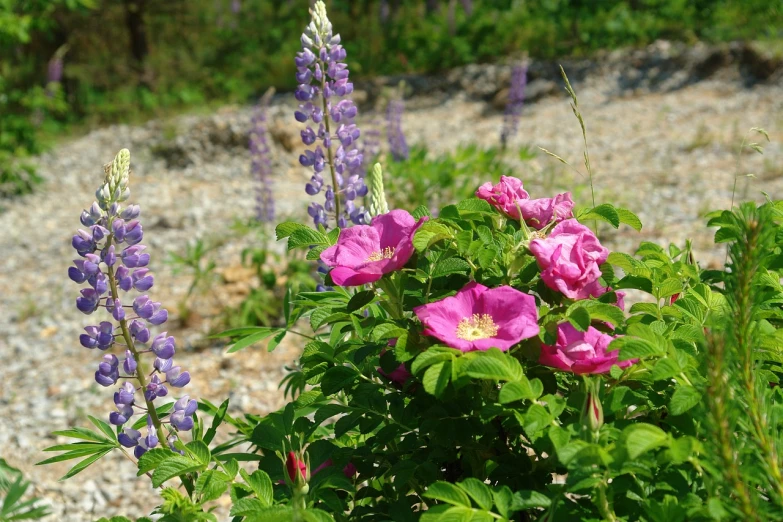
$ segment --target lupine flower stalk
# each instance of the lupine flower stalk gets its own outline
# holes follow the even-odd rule
[[[269,100],[273,89],[263,96],[255,110],[251,123],[252,127],[249,140],[249,147],[251,155],[251,170],[256,182],[256,220],[262,223],[272,223],[275,219],[275,215],[271,161],[271,153],[268,140],[267,119],[267,112]]]
[[[387,106],[387,110],[386,114],[387,120],[387,139],[392,157],[396,161],[403,161],[408,159],[409,155],[409,148],[404,134],[402,128],[401,122],[404,109],[404,101],[400,98],[390,100]]]
[[[527,80],[527,64],[518,64],[513,67],[511,77],[511,81],[501,134],[501,147],[505,149],[509,140],[516,134],[521,113],[525,98],[525,91]]]
[[[295,59],[298,85],[295,95],[300,104],[295,114],[297,121],[304,123],[313,122],[300,132],[303,144],[315,147],[301,155],[299,161],[304,167],[312,167],[314,174],[305,187],[307,194],[314,196],[324,191],[325,201],[323,205],[313,202],[307,210],[316,225],[326,226],[329,215],[333,217],[338,228],[346,228],[349,220],[356,224],[365,223],[364,207],[357,208],[354,201],[357,197],[363,197],[367,192],[364,177],[362,153],[355,145],[361,133],[354,121],[357,114],[357,107],[348,97],[353,91],[353,85],[349,80],[349,71],[345,63],[346,52],[340,43],[340,36],[333,34],[323,1],[318,0],[310,11],[311,20],[301,37],[302,50]],[[331,183],[324,181],[323,173],[328,168]],[[333,139],[337,146],[333,148]]]
[[[375,117],[370,120],[363,134],[362,142],[363,170],[367,171],[369,167],[373,163],[380,153],[381,143],[381,132],[380,128],[382,124],[378,117]]]
[[[462,5],[464,10],[465,11],[467,16],[471,16],[473,11],[473,1],[471,0],[461,0]]]
[[[98,324],[85,327],[85,334],[80,335],[80,343],[86,348],[107,352],[116,346],[120,348],[120,357],[112,353],[105,353],[95,374],[95,381],[103,387],[115,386],[120,380],[124,381],[114,395],[115,410],[108,415],[110,423],[119,427],[127,424],[134,415],[139,413],[147,415],[147,433],[145,437],[137,430],[125,427],[118,437],[118,441],[127,448],[133,448],[137,458],[160,442],[176,440],[175,432],[190,430],[193,425],[192,416],[198,404],[185,395],[176,402],[169,420],[162,420],[155,408],[155,399],[169,395],[169,388],[182,388],[190,382],[190,374],[174,364],[175,340],[164,332],[152,337],[149,327],[164,324],[168,318],[167,310],[144,294],[131,297],[123,294],[133,291],[145,292],[153,286],[154,278],[147,267],[151,258],[142,244],[143,230],[139,220],[140,208],[136,205],[120,206],[129,196],[130,152],[123,148],[111,164],[105,166],[105,182],[95,193],[97,201],[81,214],[80,222],[87,230],[80,230],[73,236],[72,245],[80,257],[68,271],[70,279],[77,283],[89,283],[76,300],[76,308],[88,316],[102,308],[110,316]],[[150,373],[143,357],[155,357]],[[168,437],[164,429],[164,424],[169,424]]]

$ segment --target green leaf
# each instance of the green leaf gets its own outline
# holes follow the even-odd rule
[[[413,246],[418,251],[423,251],[433,244],[443,239],[452,237],[452,230],[447,226],[435,221],[427,221],[417,231],[413,239]]]
[[[245,497],[234,502],[230,511],[230,516],[245,516],[257,514],[261,514],[264,510],[265,507],[261,500],[254,498],[249,498]]]
[[[234,353],[269,337],[278,331],[278,328],[259,327],[256,332],[238,340],[227,350],[227,353]]]
[[[138,476],[153,470],[162,462],[176,455],[177,454],[166,448],[154,448],[149,450],[142,455],[138,462],[139,469],[137,475]]]
[[[429,498],[442,501],[449,504],[471,508],[470,500],[465,492],[454,485],[443,481],[438,481],[431,484],[423,496]]]
[[[422,380],[425,391],[439,398],[445,390],[449,382],[451,375],[451,367],[452,363],[449,360],[444,362],[440,362],[429,367],[426,371]]]
[[[331,243],[328,237],[322,233],[300,224],[300,227],[293,231],[288,238],[288,250],[290,250],[301,247],[307,247],[321,245],[330,245]]]
[[[536,400],[543,392],[543,383],[538,379],[529,380],[524,376],[519,381],[512,381],[505,384],[500,391],[498,399],[501,404],[506,404],[520,400]]]
[[[660,349],[655,345],[645,340],[628,336],[624,336],[617,338],[611,342],[607,350],[611,351],[619,349],[620,351],[618,358],[621,361],[652,356],[665,354],[664,350]]]
[[[493,506],[493,499],[492,492],[488,486],[479,480],[471,477],[457,484],[457,486],[464,490],[482,510],[491,510]]]
[[[211,462],[211,453],[207,445],[202,441],[196,440],[186,443],[185,448],[186,452],[194,458],[200,464],[205,467]]]
[[[109,424],[90,415],[88,415],[88,419],[100,430],[106,435],[109,441],[116,441],[116,433]],[[119,444],[116,445],[119,446]]]
[[[358,292],[352,296],[347,305],[347,310],[349,313],[357,311],[361,309],[365,306],[373,301],[375,297],[375,292],[371,290],[367,290]]]
[[[589,328],[591,320],[590,314],[583,306],[571,306],[567,312],[567,320],[578,330],[584,332]]]
[[[625,315],[621,309],[614,305],[592,300],[582,300],[579,305],[589,312],[590,320],[598,320],[610,323],[616,327],[622,324],[625,320]]]
[[[95,454],[82,460],[78,464],[73,467],[60,479],[61,481],[70,478],[79,473],[114,449],[115,448],[110,448]]]
[[[243,479],[253,491],[264,507],[272,505],[273,499],[273,487],[272,482],[268,474],[261,470],[255,470],[252,474],[248,474],[245,470],[240,470],[240,473]]]
[[[200,502],[207,502],[221,497],[228,488],[229,476],[220,471],[214,470],[207,470],[200,474],[196,481],[194,490],[197,494],[201,495]]]
[[[489,203],[484,200],[475,197],[462,200],[456,205],[458,210],[463,211],[474,212],[493,213],[493,208],[489,204]]]
[[[623,440],[630,459],[635,459],[646,452],[666,444],[668,440],[667,434],[658,427],[650,424],[642,423],[628,425],[623,431],[621,438]]]
[[[112,441],[89,429],[78,427],[77,427],[66,430],[54,431],[53,435],[61,436],[83,440],[105,443],[110,443]]]
[[[222,422],[225,417],[229,403],[229,399],[226,399],[221,405],[215,415],[212,422],[211,426],[208,430],[203,437],[203,441],[207,444],[211,442],[216,434],[217,430],[219,426]]]
[[[615,208],[616,213],[617,212],[620,222],[625,224],[629,226],[638,232],[642,230],[643,226],[641,221],[636,214],[629,210],[624,208]]]
[[[433,279],[459,273],[465,274],[469,272],[471,268],[469,263],[463,259],[459,258],[448,258],[437,263],[432,274]]]
[[[301,228],[308,228],[300,223],[294,222],[285,222],[279,224],[275,229],[277,241],[288,237],[295,231]]]
[[[702,394],[695,388],[691,386],[679,386],[672,395],[669,406],[669,410],[672,415],[680,415],[686,412],[701,402]]]
[[[451,360],[454,356],[454,351],[449,349],[444,350],[435,348],[430,348],[430,349],[418,355],[412,364],[411,371],[415,374],[419,374],[421,370],[439,362]]]
[[[658,359],[653,367],[652,376],[653,380],[662,380],[669,379],[675,375],[679,374],[682,370],[676,360],[669,357]]]
[[[324,395],[330,395],[336,393],[352,384],[358,377],[357,372],[352,368],[345,366],[336,366],[328,369],[324,374],[321,381],[321,389]]]
[[[524,376],[520,363],[514,358],[502,352],[496,348],[492,348],[485,352],[473,352],[477,355],[466,365],[466,372],[471,378],[488,379],[500,381],[519,381]]]
[[[425,205],[419,205],[411,214],[413,218],[418,220],[423,217],[433,217],[429,210]]]
[[[513,510],[524,510],[532,508],[547,508],[551,506],[551,499],[542,493],[537,491],[523,490],[515,493],[512,504]]]
[[[589,220],[602,220],[611,224],[614,228],[618,228],[620,224],[620,217],[615,207],[610,204],[603,204],[595,207],[582,214],[579,215],[579,221],[582,222]]]
[[[152,484],[155,488],[159,487],[165,482],[175,477],[203,469],[205,466],[200,463],[186,457],[180,455],[176,455],[171,458],[166,460],[159,464],[153,473],[152,478]]]

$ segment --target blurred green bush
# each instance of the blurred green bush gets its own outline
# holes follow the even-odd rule
[[[40,151],[40,135],[56,136],[64,125],[114,123],[158,115],[167,110],[208,106],[212,103],[247,102],[271,85],[284,89],[294,87],[293,54],[299,49],[298,38],[308,19],[306,0],[0,0],[0,176],[19,192],[29,184],[6,174],[18,158]],[[567,55],[585,55],[597,49],[646,44],[660,38],[683,40],[779,39],[783,20],[782,3],[763,0],[475,0],[469,15],[460,3],[447,0],[389,0],[385,11],[380,0],[330,0],[329,11],[336,29],[344,38],[354,78],[405,72],[434,72],[467,63],[485,61],[525,52],[533,57],[546,58]],[[58,86],[46,82],[50,63],[55,56],[63,56],[63,74]]]

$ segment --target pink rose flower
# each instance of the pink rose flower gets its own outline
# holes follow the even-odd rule
[[[375,217],[370,225],[360,225],[341,230],[338,242],[321,253],[321,260],[333,269],[329,272],[334,283],[339,286],[356,286],[377,281],[385,274],[402,268],[410,258],[414,250],[412,239],[415,232],[427,218],[423,217],[418,222],[405,210],[395,210]]]
[[[566,219],[573,217],[573,213],[574,203],[569,192],[555,195],[555,198],[544,198],[532,200],[519,200],[518,202],[524,219],[527,225],[537,230],[540,230],[553,221],[559,223]]]
[[[636,363],[638,359],[623,361],[618,361],[619,350],[607,351],[607,347],[616,338],[589,326],[586,332],[581,332],[569,323],[563,323],[558,326],[557,344],[553,346],[542,345],[539,361],[540,364],[579,374],[598,374],[608,372],[613,365],[624,368]]]
[[[484,351],[494,347],[504,351],[522,340],[536,336],[539,332],[537,311],[534,298],[509,286],[503,286],[491,289],[472,281],[453,296],[437,302],[415,307],[414,311],[425,327],[423,333],[437,338],[449,346],[466,352],[479,350]]]
[[[574,205],[570,193],[559,194],[554,198],[529,199],[529,195],[522,187],[522,181],[514,177],[501,176],[501,182],[493,186],[490,181],[480,186],[476,193],[477,197],[486,201],[492,205],[498,210],[513,219],[524,219],[527,225],[537,230],[541,229],[553,221],[558,223],[573,216],[572,212]]]
[[[476,192],[477,197],[486,201],[508,216],[515,219],[519,219],[519,211],[517,207],[517,200],[529,200],[529,194],[523,189],[521,180],[515,177],[501,176],[499,184],[493,186],[491,182],[487,182],[480,186]]]
[[[541,275],[546,285],[572,299],[583,299],[600,294],[603,289],[597,280],[601,276],[600,265],[607,260],[609,251],[601,245],[596,237],[589,228],[570,218],[556,225],[549,236],[544,239],[535,239],[530,242],[530,249],[542,270]]]

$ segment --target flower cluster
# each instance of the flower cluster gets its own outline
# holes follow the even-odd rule
[[[573,216],[574,203],[569,192],[559,194],[552,198],[530,199],[528,193],[524,190],[522,181],[517,178],[508,176],[501,176],[500,182],[494,186],[489,182],[482,184],[476,192],[476,196],[486,201],[510,218],[518,220],[524,220],[527,225],[537,230],[541,230],[551,223],[558,223]]]
[[[541,278],[548,287],[573,300],[588,299],[612,291],[600,284],[601,265],[607,261],[608,253],[590,229],[571,218],[573,203],[568,192],[549,199],[530,200],[519,179],[503,176],[499,184],[485,183],[476,194],[507,216],[519,219],[538,230],[525,245],[538,264]],[[505,352],[523,340],[539,336],[538,312],[534,297],[509,286],[489,288],[474,281],[469,283],[454,295],[412,309],[423,325],[423,334],[436,338],[446,345],[467,352],[497,348]],[[337,286],[357,286],[378,281],[385,274],[402,269],[413,254],[412,238],[422,224],[405,211],[395,210],[375,217],[370,226],[360,226],[344,231],[336,244],[323,251],[320,259],[331,268],[330,278]],[[568,323],[559,325],[557,345],[543,346],[540,360],[542,364],[579,373],[605,373],[615,364],[625,368],[636,361],[618,362],[618,352],[606,350],[613,337],[592,327],[581,333]],[[399,385],[410,375],[403,364],[389,375],[379,369],[379,373]],[[617,292],[616,306],[623,308],[623,292]]]
[[[401,122],[404,111],[404,101],[401,99],[391,99],[388,104],[386,113],[387,123],[387,139],[392,157],[395,161],[403,161],[409,158],[409,148],[404,134],[402,128]]]
[[[275,219],[275,212],[272,188],[272,173],[270,151],[267,134],[267,117],[268,99],[265,95],[259,103],[255,110],[252,120],[252,128],[249,140],[249,146],[251,157],[251,170],[256,182],[256,219],[262,223],[272,223]]]
[[[508,99],[505,111],[503,125],[501,133],[501,146],[505,148],[509,140],[516,134],[521,113],[525,98],[525,90],[527,82],[527,64],[517,64],[512,69],[510,87],[508,93]]]
[[[140,210],[138,205],[119,206],[131,195],[128,187],[130,159],[130,153],[124,148],[106,168],[106,180],[96,193],[97,200],[89,209],[82,212],[80,221],[86,230],[81,229],[72,237],[72,245],[80,257],[68,271],[69,278],[77,283],[86,283],[90,286],[81,290],[76,302],[77,309],[88,316],[102,308],[111,316],[95,325],[87,326],[80,338],[81,346],[106,352],[95,373],[95,382],[105,387],[116,385],[120,379],[124,381],[114,395],[116,410],[109,414],[110,424],[123,427],[135,413],[144,412],[148,417],[148,431],[144,438],[138,430],[125,428],[118,440],[140,457],[145,451],[157,445],[164,436],[163,423],[155,408],[154,399],[167,396],[170,388],[182,388],[190,382],[190,374],[174,364],[175,339],[163,332],[153,337],[149,327],[164,324],[168,318],[168,311],[144,293],[133,298],[120,295],[131,291],[145,292],[153,286],[154,278],[147,267],[151,258],[142,244],[143,230],[139,220]],[[175,431],[186,431],[192,428],[196,402],[185,396],[175,403],[174,410],[167,422],[171,426],[169,442]],[[147,373],[141,358],[145,353],[155,357],[151,373]],[[115,345],[120,347],[122,361],[113,353],[108,353]]]
[[[301,165],[312,168],[314,173],[305,188],[308,195],[315,196],[324,190],[325,200],[323,205],[313,202],[308,210],[316,225],[327,226],[328,216],[333,215],[338,227],[345,228],[349,220],[355,224],[365,223],[364,208],[355,204],[356,197],[364,197],[368,189],[364,182],[363,155],[356,145],[361,133],[354,121],[357,114],[357,106],[348,97],[353,91],[353,85],[349,80],[349,70],[345,63],[346,52],[340,43],[340,34],[334,35],[323,1],[318,0],[311,10],[311,22],[301,37],[302,51],[298,53],[295,62],[297,69],[296,77],[298,85],[294,95],[300,103],[294,117],[301,123],[313,122],[300,132],[303,143],[309,147],[315,145],[313,149],[308,149],[299,158]],[[331,175],[331,183],[324,180],[323,173],[328,168]],[[333,140],[339,144],[333,149]]]

